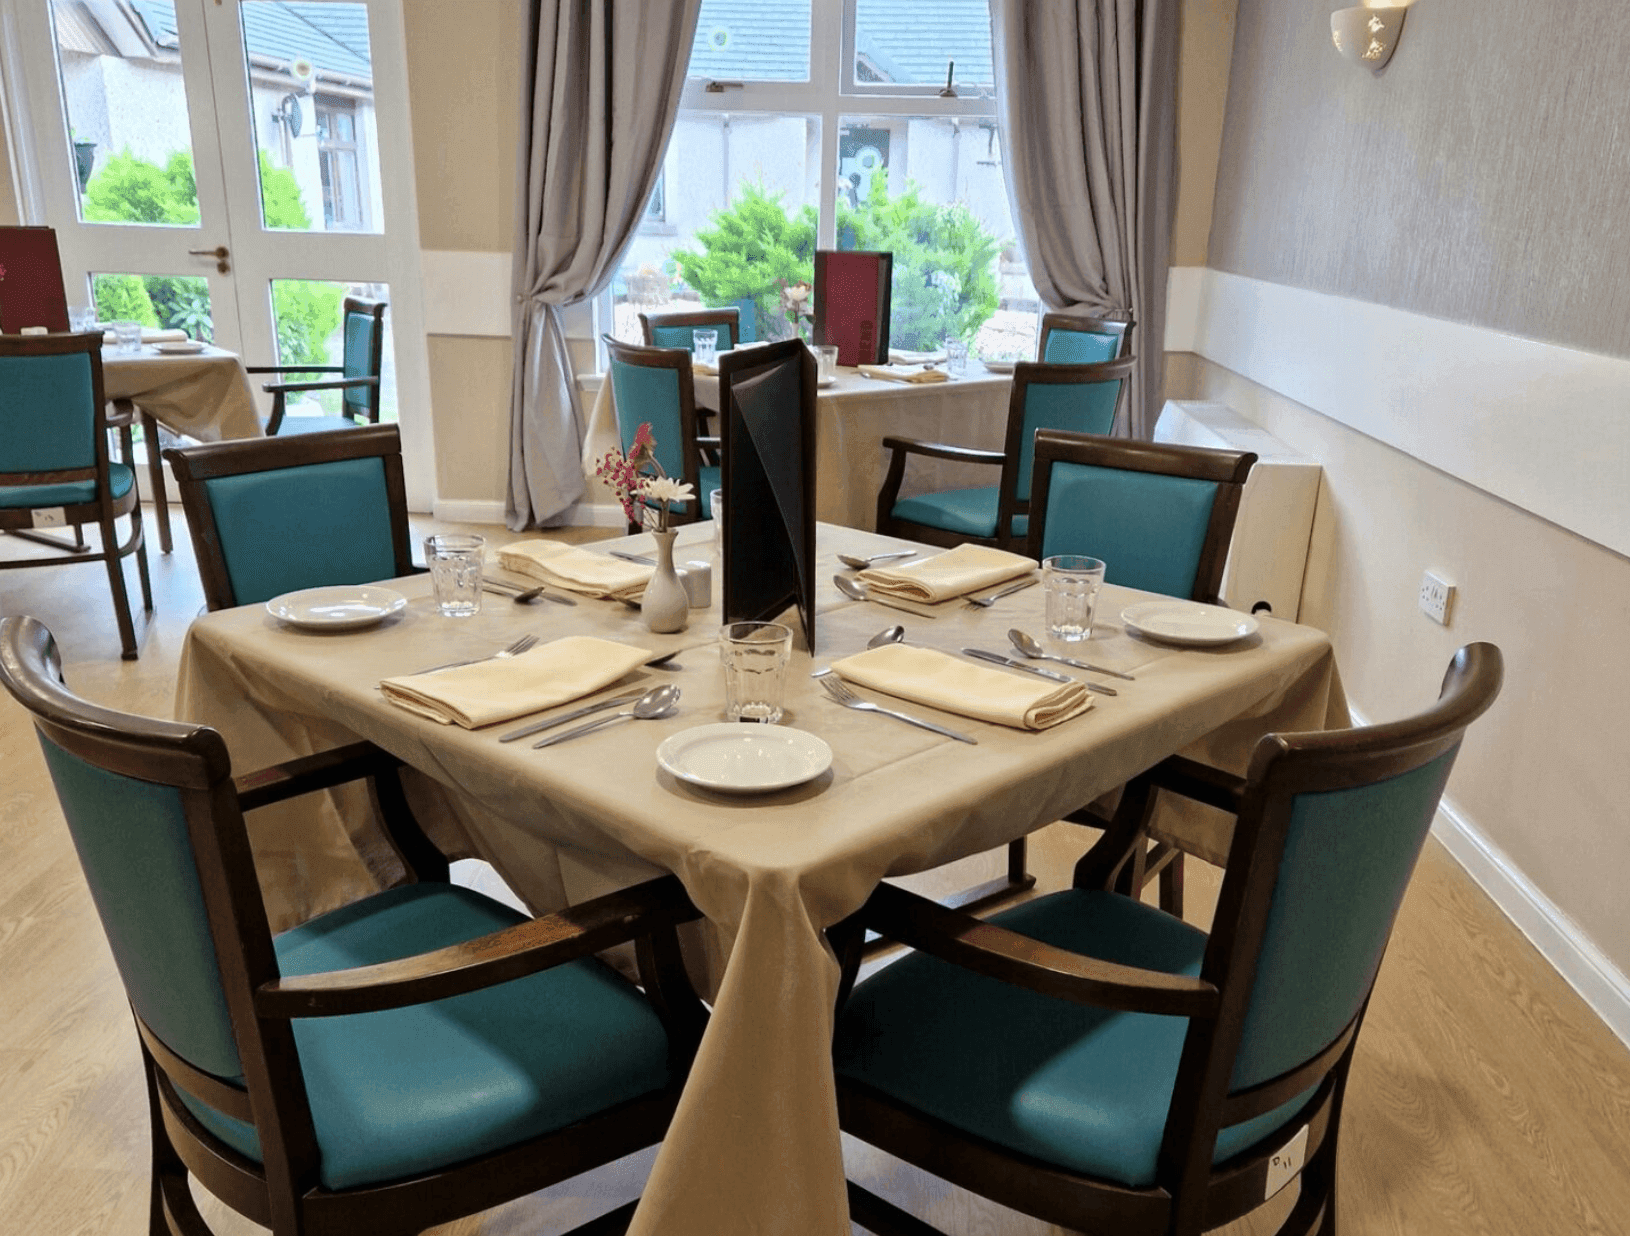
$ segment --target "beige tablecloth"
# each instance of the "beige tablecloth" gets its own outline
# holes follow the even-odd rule
[[[195,354],[163,354],[148,345],[135,354],[103,349],[104,395],[110,400],[127,398],[172,431],[204,442],[263,436],[262,425],[242,361],[236,354],[211,347]]]
[[[916,385],[864,377],[853,368],[840,368],[835,383],[818,394],[816,510],[820,520],[853,528],[874,529],[877,494],[886,472],[887,456],[879,446],[884,436],[899,436],[998,451],[1004,448],[1011,375],[992,374],[972,361],[967,375],[940,384]],[[996,485],[999,469],[918,458],[908,463],[901,496],[952,488]],[[592,479],[593,463],[618,445],[610,381],[603,383],[592,409],[584,448],[585,471]],[[717,406],[718,377],[697,374],[694,380],[698,405]]]
[[[857,908],[883,875],[910,873],[1000,845],[1079,806],[1168,754],[1221,732],[1211,756],[1239,767],[1260,732],[1324,724],[1335,684],[1333,656],[1322,632],[1268,619],[1259,635],[1223,649],[1184,651],[1142,642],[1120,630],[1116,614],[1142,595],[1108,586],[1091,660],[1136,674],[1083,716],[1034,734],[909,707],[978,737],[977,748],[831,702],[809,677],[811,666],[854,651],[898,613],[842,598],[829,584],[837,550],[874,551],[899,544],[874,535],[823,526],[819,539],[817,655],[793,652],[784,724],[818,733],[835,751],[833,769],[807,785],[767,796],[734,798],[689,787],[656,768],[654,750],[663,737],[722,718],[722,684],[715,647],[718,610],[693,611],[691,628],[677,636],[649,636],[635,612],[615,602],[583,601],[575,608],[488,601],[479,616],[455,622],[435,616],[424,576],[396,584],[411,600],[405,612],[374,630],[316,635],[282,627],[260,607],[210,613],[193,625],[182,659],[177,715],[220,727],[240,768],[361,735],[381,744],[456,792],[468,841],[539,909],[665,870],[677,872],[713,929],[713,1017],[671,1132],[658,1156],[632,1231],[642,1236],[737,1233],[835,1236],[849,1232],[829,1045],[838,971],[822,930]],[[629,682],[672,681],[684,690],[681,712],[669,719],[630,723],[541,751],[496,740],[511,723],[478,732],[438,725],[385,704],[375,686],[384,675],[501,647],[523,631],[645,640],[657,650],[686,647],[673,672],[641,668]],[[275,921],[284,923],[363,888],[387,867],[364,829],[348,836],[332,819],[256,815],[249,823]],[[954,602],[934,620],[906,621],[913,639],[938,648],[1001,647],[1009,625],[1040,631],[1041,589],[1027,590],[981,611]],[[713,558],[707,526],[681,529],[678,558]]]

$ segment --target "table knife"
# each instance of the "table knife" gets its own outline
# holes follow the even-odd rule
[[[1053,671],[1037,667],[1001,654],[973,648],[962,648],[965,655],[1029,673],[1055,681],[1066,683],[1074,683],[1081,680]],[[1083,683],[1089,691],[1112,696],[1118,694],[1115,690],[1096,683]]]
[[[644,565],[654,565],[654,560],[650,557],[617,550],[610,550],[610,555],[620,559]]]
[[[545,721],[526,726],[502,735],[499,741],[506,743],[526,737],[552,727],[607,709],[631,703],[639,698],[643,692],[635,691],[630,693],[599,701]]]

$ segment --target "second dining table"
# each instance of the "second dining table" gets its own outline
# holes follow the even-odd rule
[[[810,672],[858,649],[881,627],[903,622],[911,641],[953,653],[966,645],[1003,648],[1009,626],[1041,632],[1042,588],[1023,590],[984,609],[948,602],[930,618],[844,597],[831,586],[839,552],[868,553],[911,546],[870,533],[822,524],[817,535],[817,650],[793,651],[783,724],[820,736],[834,752],[831,768],[806,784],[766,794],[721,794],[683,783],[656,764],[662,739],[724,718],[717,597],[678,635],[651,635],[635,611],[613,600],[521,605],[491,595],[473,619],[440,618],[423,575],[389,584],[409,599],[405,610],[372,629],[326,634],[288,628],[258,606],[206,614],[193,625],[183,651],[176,716],[219,728],[240,771],[359,738],[372,740],[427,776],[455,812],[453,841],[488,859],[536,911],[666,871],[676,872],[707,921],[711,1019],[672,1127],[657,1156],[631,1231],[639,1233],[847,1234],[849,1227],[830,1047],[839,968],[824,931],[858,908],[882,877],[917,872],[1001,845],[1061,817],[1179,749],[1239,768],[1256,737],[1275,729],[1322,728],[1339,713],[1340,690],[1328,639],[1318,630],[1265,617],[1254,635],[1221,648],[1173,648],[1129,634],[1117,615],[1148,595],[1107,586],[1087,659],[1133,675],[1083,714],[1045,731],[1018,730],[865,694],[977,737],[973,746],[831,702]],[[630,722],[541,750],[498,738],[520,720],[473,731],[437,723],[391,704],[379,692],[380,679],[462,656],[488,655],[525,631],[544,639],[585,634],[679,655],[669,667],[637,669],[617,690],[672,681],[684,694],[676,715]],[[255,814],[249,826],[274,928],[300,920],[382,878],[377,837],[327,816]],[[682,528],[677,558],[715,560],[710,525]],[[617,548],[649,550],[650,537],[627,538]]]

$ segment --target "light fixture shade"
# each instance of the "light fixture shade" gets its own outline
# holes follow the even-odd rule
[[[1338,52],[1354,63],[1377,72],[1385,66],[1393,54],[1406,13],[1407,7],[1350,7],[1331,13],[1332,40]]]

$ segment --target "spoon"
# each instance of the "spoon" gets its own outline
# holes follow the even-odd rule
[[[1032,636],[1018,629],[1009,629],[1008,634],[1010,641],[1019,652],[1028,658],[1052,660],[1090,671],[1104,674],[1129,681],[1136,681],[1132,676],[1115,670],[1047,652]]]
[[[866,647],[871,649],[883,646],[888,644],[901,643],[905,641],[905,628],[901,625],[894,625],[879,632],[868,640]]]
[[[898,558],[914,556],[918,551],[909,550],[882,553],[866,556],[860,556],[844,553],[837,554],[838,559],[843,565],[856,569],[864,569],[877,562]]]
[[[534,749],[548,746],[628,718],[643,719],[653,719],[667,715],[677,703],[681,693],[679,688],[671,684],[665,684],[651,689],[634,702],[631,708],[544,739],[534,744]]]
[[[833,581],[838,590],[850,598],[859,601],[867,601],[871,599],[867,588],[862,584],[846,576],[834,575]]]

